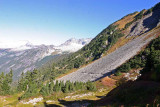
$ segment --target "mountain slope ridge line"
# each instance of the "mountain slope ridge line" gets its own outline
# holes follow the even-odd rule
[[[136,38],[131,41],[130,41],[126,44],[122,46],[113,52],[105,56],[90,64],[85,67],[81,68],[78,70],[67,75],[57,79],[57,80],[61,81],[65,81],[69,80],[73,82],[76,81],[80,81],[85,82],[89,80],[91,81],[95,81],[101,78],[111,74],[116,68],[134,56],[141,50],[141,48],[148,44],[155,36],[152,36],[146,39],[147,36],[152,34],[155,31],[151,31],[146,34],[144,34]]]

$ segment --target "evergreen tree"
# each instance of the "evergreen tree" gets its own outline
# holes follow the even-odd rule
[[[7,78],[6,77],[3,81],[2,88],[1,86],[2,90],[2,93],[3,95],[10,94],[10,90],[11,88],[8,82]]]
[[[5,95],[10,94],[11,90],[11,84],[13,80],[12,79],[13,73],[12,72],[14,71],[10,70],[10,72],[8,74],[4,75],[4,73],[1,73],[0,78],[1,82],[0,83],[0,90],[1,90],[0,94],[1,94]]]
[[[17,89],[19,92],[24,91],[27,89],[27,83],[24,76],[24,73],[22,72],[20,80],[19,79]]]
[[[3,71],[0,75],[0,95],[2,92],[2,86],[4,79],[4,73]]]
[[[95,91],[96,90],[96,86],[93,82],[89,81],[85,84],[87,85],[87,90],[91,91]]]
[[[47,85],[44,85],[40,91],[40,95],[41,94],[44,96],[48,96],[50,93],[49,87],[49,83],[45,84]]]
[[[56,83],[54,87],[54,91],[57,92],[61,91],[61,88],[58,81],[56,81]]]
[[[50,76],[49,80],[52,81],[55,79],[55,74],[56,70],[55,69],[55,65],[53,64],[50,71]]]
[[[69,81],[66,81],[64,89],[64,93],[68,93],[69,91]]]
[[[69,85],[69,91],[71,92],[75,91],[75,88],[74,83],[70,82]]]
[[[54,81],[50,82],[49,86],[49,90],[50,94],[52,94],[54,89],[54,82],[52,82]]]

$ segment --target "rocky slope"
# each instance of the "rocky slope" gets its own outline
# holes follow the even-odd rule
[[[159,11],[160,13],[160,4],[158,4],[152,8],[151,7],[152,11],[146,10],[142,10],[141,12],[132,14],[127,16],[118,21],[118,22],[113,23],[113,25],[118,25],[118,26],[121,30],[125,36],[124,35],[124,39],[129,38],[131,39],[128,43],[115,50],[115,51],[108,55],[103,57],[96,61],[91,64],[90,64],[85,67],[81,68],[78,70],[70,74],[58,79],[58,80],[63,81],[61,80],[66,81],[68,80],[73,81],[81,81],[85,82],[89,80],[92,81],[98,80],[99,79],[105,76],[110,74],[119,66],[134,56],[145,46],[153,39],[157,36],[159,36],[160,32],[159,24],[160,16]],[[130,22],[124,24],[124,21],[126,17],[128,17],[128,16],[132,16],[132,20],[130,20]],[[126,25],[124,27],[120,28],[118,24],[122,24]],[[114,33],[115,29],[114,31],[109,32],[110,34]],[[109,40],[107,41],[106,42],[107,45]],[[91,40],[91,43],[87,45],[89,46],[92,42]],[[93,39],[94,41],[97,37]],[[83,50],[85,48],[84,46]],[[106,30],[102,31],[103,32]],[[102,36],[104,35],[99,35]]]
[[[117,50],[110,54],[92,63],[85,67],[78,70],[77,71],[70,74],[59,79],[57,80],[63,81],[61,80],[65,81],[67,80],[74,81],[80,81],[87,82],[88,80],[93,81],[95,81],[112,73],[115,69],[126,61],[128,60],[139,52],[143,46],[147,45],[154,37],[151,37],[145,40],[145,37],[149,35],[143,35],[131,41],[125,45],[117,49]]]

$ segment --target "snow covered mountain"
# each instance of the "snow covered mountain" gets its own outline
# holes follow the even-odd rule
[[[50,60],[62,54],[67,53],[74,52],[80,49],[91,41],[91,39],[69,39],[64,43],[58,46],[50,45],[34,45],[31,43],[27,41],[21,41],[18,43],[11,45],[12,43],[9,44],[0,42],[0,72],[4,72],[7,73],[11,70],[9,69],[13,69],[14,73],[14,78],[15,78],[21,74],[21,72],[23,72],[32,71],[32,70],[41,66]]]
[[[85,45],[89,43],[91,40],[91,38],[83,39],[78,39],[72,38],[68,40],[64,43],[59,46],[56,47],[56,48],[61,50],[64,51],[74,52],[80,49]]]

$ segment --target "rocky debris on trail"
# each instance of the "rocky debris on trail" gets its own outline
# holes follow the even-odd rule
[[[26,101],[22,100],[21,103],[24,104],[31,104],[36,105],[37,103],[42,101],[43,99],[43,97],[38,97],[40,98],[29,99],[29,101]]]
[[[89,96],[93,96],[95,94],[90,92],[88,93],[83,94],[79,94],[72,96],[66,96],[65,99],[75,99],[84,97]]]
[[[134,81],[138,79],[138,77],[142,76],[141,75],[139,70],[137,70],[132,73],[125,73],[125,76],[124,76],[127,80],[131,80]]]

